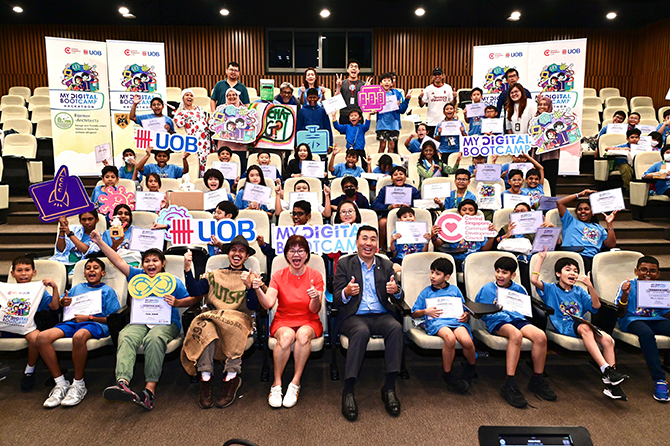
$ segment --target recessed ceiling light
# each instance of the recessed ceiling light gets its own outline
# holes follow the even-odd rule
[[[422,8],[418,8],[415,10],[415,14],[418,16],[423,16],[425,14],[425,10]]]
[[[13,9],[13,11],[17,13],[22,13],[24,9],[19,6],[14,6]]]
[[[617,16],[618,15],[614,12],[611,12],[606,15],[607,20],[608,19],[611,20],[616,18]]]
[[[320,16],[323,18],[326,18],[330,16],[330,11],[328,9],[324,9],[320,12]]]
[[[521,14],[519,11],[515,11],[510,14],[510,15],[507,19],[507,20],[512,21],[518,21],[520,18]]]
[[[127,7],[120,7],[118,10],[120,14],[125,15],[125,14],[129,14],[130,11],[129,10]]]
[[[220,14],[223,16],[227,16],[231,13],[230,12],[228,9],[224,8],[220,10]]]
[[[125,14],[123,14],[123,17],[127,19],[134,19],[137,17],[133,14],[129,13]]]

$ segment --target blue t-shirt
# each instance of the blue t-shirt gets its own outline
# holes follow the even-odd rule
[[[132,180],[133,175],[133,171],[130,171],[126,170],[126,168],[125,164],[119,168],[119,178],[128,179]],[[137,180],[138,181],[142,181],[143,176],[141,172],[138,171]]]
[[[176,282],[177,284],[175,289],[171,295],[180,300],[189,297],[188,292],[183,282],[179,278],[175,277]],[[177,307],[172,307],[171,318],[171,322],[176,325],[178,329],[181,329],[181,324],[179,312]],[[139,274],[145,274],[144,269],[137,268],[130,266],[130,270],[129,274],[127,278],[128,282],[135,276]]]
[[[580,254],[585,257],[593,257],[599,253],[608,234],[606,229],[597,223],[585,223],[577,219],[567,210],[561,219],[562,227],[563,246],[582,246],[586,249]]]
[[[525,320],[525,316],[517,312],[501,310],[503,311],[480,317],[485,323],[488,331],[490,332],[497,326],[502,323],[507,323],[518,320]],[[490,282],[483,286],[478,293],[474,302],[489,304],[497,304],[497,293],[499,288],[495,282]],[[512,281],[508,289],[512,291],[524,294],[528,294],[527,293],[524,287]]]
[[[487,242],[486,238],[483,242],[467,241],[464,240],[460,242],[448,243],[443,243],[442,248],[455,249],[462,249],[466,251],[462,253],[451,253],[451,255],[454,259],[458,261],[463,262],[468,255],[475,252],[479,252],[484,247]]]
[[[419,243],[409,244],[401,244],[396,241],[395,243],[397,254],[394,258],[400,259],[404,259],[404,257],[410,254],[415,253],[422,252],[426,244]],[[393,235],[397,233],[395,230],[392,234]]]
[[[345,163],[338,163],[335,167],[333,173],[335,177],[340,177],[349,176],[360,177],[363,172],[363,170],[360,166],[356,165],[352,168],[348,168]]]
[[[157,173],[160,178],[169,178],[178,179],[183,176],[183,167],[178,166],[173,164],[168,164],[162,168],[156,164],[152,163],[147,165],[146,163],[142,171],[144,175],[148,175],[151,173]]]
[[[378,193],[375,199],[372,204],[372,209],[379,211],[389,211],[389,205],[385,203],[386,199],[386,192],[389,187],[397,187],[393,185],[384,186]],[[421,198],[420,193],[415,187],[409,184],[405,184],[401,187],[411,188],[412,190],[411,194],[412,202]]]
[[[409,105],[409,100],[404,98],[401,92],[392,88],[386,94],[387,101],[395,95],[399,108],[398,110],[377,114],[376,131],[388,130],[393,131],[401,131],[401,120],[400,115],[405,113]]]
[[[132,230],[133,226],[131,224],[124,232],[124,240],[121,244],[117,250],[121,248],[128,248],[130,243]],[[113,240],[111,236],[110,230],[108,229],[103,233],[102,238],[107,245],[111,247],[113,243]]]
[[[346,142],[346,149],[353,148],[357,150],[365,150],[365,134],[370,128],[371,121],[367,120],[365,123],[354,126],[350,124],[340,124],[336,121],[332,122],[333,127],[341,133],[339,134],[345,134]]]
[[[96,185],[94,189],[91,196],[91,201],[97,209],[102,204],[98,202],[99,197],[104,194],[103,193],[102,189],[108,186],[102,185]]]
[[[550,315],[550,319],[557,332],[567,336],[576,337],[574,330],[574,321],[570,315],[578,316],[583,318],[586,312],[598,313],[592,306],[592,300],[588,292],[580,286],[573,286],[571,290],[567,291],[561,288],[555,283],[549,283],[543,282],[544,286],[544,290],[537,289],[538,294],[544,301],[549,306],[555,310],[554,314]]]
[[[670,135],[670,126],[666,126],[666,127],[662,135],[662,140],[665,144],[670,143],[668,139]],[[664,125],[664,122],[660,122],[662,123],[659,123],[656,129],[657,132],[660,132],[661,127]]]
[[[72,263],[70,256],[71,253],[80,259],[83,259],[84,254],[80,252],[70,238],[66,236],[65,239],[65,247],[62,252],[58,250],[56,245],[54,257],[53,255],[50,259],[59,261],[65,263]],[[86,254],[91,254],[99,251],[99,247],[91,240],[89,235],[84,232],[83,226],[78,225],[71,229],[74,234],[82,243],[86,244],[89,248]]]
[[[49,292],[45,290],[41,300],[37,311],[43,311],[49,309],[49,306],[52,300],[52,296]]]
[[[447,284],[446,288],[438,289],[431,285],[422,290],[412,308],[412,313],[421,310],[427,309],[426,299],[438,297],[459,297],[464,304],[464,300],[459,287]],[[468,323],[459,322],[456,318],[430,318],[424,315],[425,323],[425,328],[428,335],[436,335],[441,328],[446,327],[453,329],[464,326],[469,329]]]
[[[533,209],[537,209],[539,206],[541,196],[544,196],[544,190],[543,185],[539,184],[534,188],[522,188],[521,190],[522,194],[530,196],[530,204]]]
[[[159,118],[159,117],[152,113],[148,114],[140,115],[136,115],[136,123],[141,126],[143,126],[142,121],[146,120],[155,119]],[[172,132],[174,132],[174,124],[171,118],[167,116],[161,116],[165,119],[165,123],[169,125]]]
[[[623,317],[620,317],[618,322],[621,330],[628,331],[629,323],[640,320],[661,320],[666,319],[665,316],[670,310],[666,309],[640,308],[637,304],[637,291],[638,279],[630,280],[630,288],[627,301],[628,301],[626,312]],[[622,296],[622,285],[626,282],[624,281],[619,287],[615,301],[615,305],[619,306],[619,302]]]
[[[249,206],[250,202],[245,200],[242,198],[244,194],[244,188],[241,188],[237,193],[235,198],[235,202],[234,203],[237,208],[241,210],[243,209],[247,209]],[[260,209],[266,212],[270,212],[266,204],[263,204],[259,203],[260,205]]]
[[[469,128],[468,135],[478,135],[482,134],[481,131],[481,121],[483,117],[480,116],[476,117],[468,118],[469,124]]]
[[[74,286],[69,290],[68,295],[70,297],[98,290],[101,290],[102,304],[102,312],[92,315],[95,317],[106,317],[117,311],[121,308],[119,302],[116,292],[109,286],[103,283],[96,286],[91,286],[87,283],[81,283]],[[110,335],[108,325],[91,321],[86,321],[89,323],[94,323],[99,326],[105,337]],[[65,293],[61,296],[64,297]]]
[[[657,194],[664,194],[670,187],[670,179],[660,179],[655,181],[655,189]],[[656,163],[651,166],[644,172],[643,176],[653,173],[660,172],[662,166],[666,162],[662,161]]]
[[[466,199],[470,199],[476,202],[477,200],[475,195],[471,191],[467,190],[463,197],[457,197],[457,190],[452,190],[449,197],[446,197],[444,203],[445,209],[457,208],[462,201]]]
[[[435,129],[434,137],[436,140],[439,136],[440,145],[438,149],[440,153],[454,153],[459,152],[460,148],[460,139],[457,135],[441,136],[441,130],[442,124],[446,121],[442,121]],[[459,121],[460,127],[463,133],[465,128],[463,123]]]
[[[418,139],[413,139],[411,140],[409,145],[408,150],[410,153],[420,153],[421,151],[421,145],[422,141],[421,141],[417,138]]]

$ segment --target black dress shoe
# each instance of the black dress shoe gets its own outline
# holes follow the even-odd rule
[[[401,409],[400,401],[399,400],[394,389],[384,390],[382,388],[381,394],[382,400],[385,404],[385,408],[389,415],[394,416],[399,416]]]
[[[358,410],[354,395],[353,393],[349,393],[342,396],[342,413],[345,418],[349,421],[356,421],[358,417]]]

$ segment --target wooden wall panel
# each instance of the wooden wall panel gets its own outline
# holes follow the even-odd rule
[[[632,96],[651,96],[656,108],[670,105],[670,101],[664,99],[670,87],[670,18],[645,27],[637,31],[635,48],[631,63],[631,77],[633,85]]]

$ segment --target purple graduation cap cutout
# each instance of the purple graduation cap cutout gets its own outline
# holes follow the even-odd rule
[[[67,166],[62,165],[53,180],[30,186],[29,191],[39,212],[39,217],[42,222],[48,223],[56,221],[62,216],[66,216],[78,215],[85,212],[93,210],[95,206],[91,202],[79,177],[75,176],[69,176]]]

